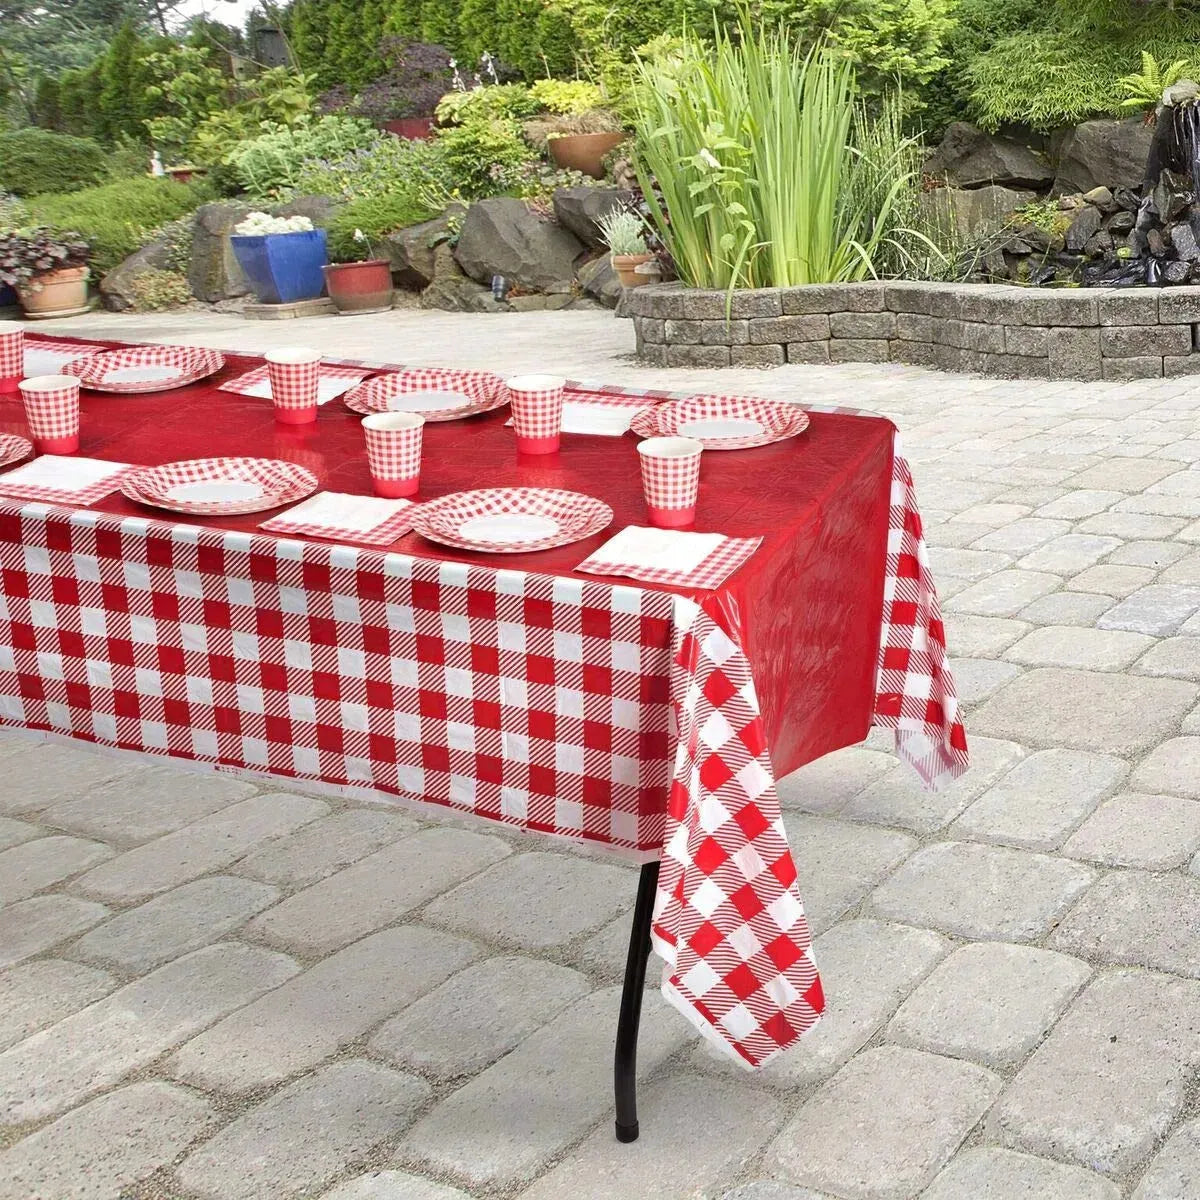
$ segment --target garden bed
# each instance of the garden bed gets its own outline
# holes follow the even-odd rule
[[[1096,379],[1125,380],[1200,373],[1200,288],[1097,290],[1072,289],[1042,290],[1017,286],[915,282],[868,282],[734,291],[728,319],[726,292],[690,289],[677,283],[645,286],[626,293],[626,306],[635,326],[639,356],[651,364],[670,367],[775,366],[790,363],[898,362],[1004,378]]]

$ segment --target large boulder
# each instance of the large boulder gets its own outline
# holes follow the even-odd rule
[[[925,194],[921,199],[929,210],[928,215],[938,222],[955,230],[960,238],[970,241],[990,236],[1007,224],[1013,212],[1037,197],[1035,192],[1021,191],[993,185],[974,189],[939,188]]]
[[[144,273],[170,270],[170,246],[166,240],[158,240],[140,248],[103,276],[98,285],[104,306],[113,311],[122,311],[135,307],[137,303],[136,282]]]
[[[622,284],[611,264],[610,257],[606,254],[596,258],[580,267],[578,273],[579,282],[585,295],[592,297],[608,308],[615,308],[620,300],[623,292]]]
[[[1089,191],[1101,185],[1111,188],[1121,187],[1139,189],[1142,184],[1147,159],[1154,133],[1153,127],[1145,125],[1141,118],[1123,120],[1107,119],[1084,122],[1068,135],[1062,146],[1053,192],[1058,195]]]
[[[432,278],[420,297],[420,306],[424,308],[466,312],[485,312],[504,311],[508,307],[505,302],[495,300],[490,288],[477,283],[462,272],[457,263],[449,245],[443,242],[436,246],[433,253]]]
[[[383,250],[390,260],[393,279],[398,286],[417,289],[426,287],[434,280],[437,249],[450,239],[455,222],[462,219],[462,208],[451,208],[436,218],[393,232],[385,237]]]
[[[253,210],[244,205],[222,202],[204,204],[196,211],[193,224],[193,244],[187,277],[193,293],[200,300],[211,303],[247,295],[252,291],[249,281],[235,259],[230,241],[230,235],[234,227]]]
[[[575,235],[585,246],[598,249],[604,245],[599,226],[599,220],[613,210],[621,207],[632,199],[632,192],[614,187],[581,185],[556,189],[552,198],[554,215],[558,223]]]
[[[991,184],[1019,188],[1041,189],[1049,186],[1054,178],[1054,170],[1045,158],[1030,148],[1010,138],[990,134],[967,122],[954,122],[947,129],[942,143],[922,168],[925,174],[942,179],[952,188],[976,188]]]
[[[456,259],[465,274],[482,284],[489,284],[494,275],[500,275],[525,289],[544,292],[570,291],[573,284],[576,261],[585,248],[574,235],[556,223],[539,217],[521,200],[513,198],[492,198],[473,204],[466,213],[455,252]]]

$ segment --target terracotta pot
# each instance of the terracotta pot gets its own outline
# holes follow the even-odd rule
[[[576,170],[598,179],[604,178],[602,160],[611,150],[626,139],[627,134],[620,132],[570,135],[551,138],[548,143],[550,155],[561,169]]]
[[[653,259],[656,255],[649,253],[631,255],[611,255],[611,263],[618,276],[623,287],[630,288],[657,281],[654,276],[636,273],[635,268],[640,265]]]
[[[384,311],[391,308],[393,292],[390,263],[386,258],[362,262],[331,264],[324,267],[328,293],[340,313],[352,314]]]
[[[433,137],[434,117],[410,117],[412,118],[395,119],[382,122],[381,129],[398,137],[410,140],[428,140]]]
[[[180,167],[170,167],[166,168],[167,175],[175,181],[182,183],[188,183],[195,177],[206,173],[205,169],[192,166],[182,166]]]
[[[51,271],[36,277],[39,288],[19,289],[20,301],[27,316],[38,318],[67,315],[86,311],[88,294],[87,283],[88,268],[84,265]]]

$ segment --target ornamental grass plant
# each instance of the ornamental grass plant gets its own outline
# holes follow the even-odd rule
[[[717,28],[709,45],[690,35],[672,55],[640,62],[635,101],[638,169],[652,220],[684,282],[695,287],[726,289],[851,281],[898,271],[908,262],[938,254],[935,245],[919,228],[919,141],[903,132],[899,97],[887,98],[869,115],[857,95],[852,65],[821,43],[806,49],[785,29],[755,29],[744,19],[739,29]]]

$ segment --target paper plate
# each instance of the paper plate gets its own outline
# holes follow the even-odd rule
[[[455,493],[423,504],[412,514],[412,528],[426,538],[451,547],[490,553],[519,553],[545,549],[587,538],[608,526],[614,517],[610,506],[592,497],[566,490],[534,488],[500,488]]]
[[[0,438],[0,467],[5,467],[20,462],[34,454],[34,447],[28,439],[18,435],[2,434]]]
[[[106,351],[76,359],[63,365],[62,373],[77,376],[83,387],[93,390],[127,394],[151,393],[182,387],[216,373],[224,364],[224,356],[218,351],[204,348],[172,346],[142,346]]]
[[[194,515],[229,515],[256,512],[279,507],[304,498],[317,490],[319,483],[317,476],[296,464],[278,460],[230,457],[180,461],[136,470],[122,482],[121,490],[128,498],[151,506]]]
[[[665,403],[639,413],[631,424],[631,430],[643,437],[668,436],[688,437],[700,441],[707,450],[732,450],[758,447],[790,438],[804,431],[810,425],[807,413],[792,404],[764,399],[711,394],[694,396]]]
[[[430,368],[380,375],[365,381],[346,393],[344,399],[349,408],[364,415],[390,411],[406,411],[419,414],[430,422],[454,420],[499,408],[508,402],[508,393],[503,379],[491,373]]]

